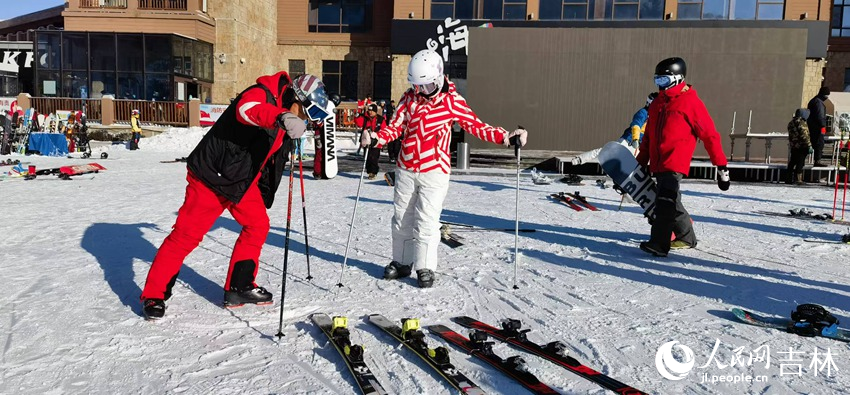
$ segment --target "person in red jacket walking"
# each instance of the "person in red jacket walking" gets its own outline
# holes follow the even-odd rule
[[[368,139],[372,133],[376,133],[387,126],[384,117],[380,115],[378,106],[372,102],[366,106],[365,113],[355,119],[355,123],[361,130],[361,139]],[[368,156],[366,160],[366,170],[369,180],[374,180],[379,170],[379,161],[381,148],[366,148]]]
[[[272,294],[255,283],[261,250],[270,229],[270,222],[266,209],[271,207],[287,161],[293,139],[298,139],[305,133],[307,120],[318,121],[328,117],[328,98],[322,82],[316,77],[308,74],[292,80],[285,71],[276,74],[259,77],[256,84],[249,87],[237,96],[199,143],[187,159],[188,181],[184,203],[179,210],[175,225],[157,252],[147,277],[141,298],[146,319],[157,319],[163,317],[166,307],[164,301],[169,298],[184,260],[197,246],[223,211],[227,209],[242,228],[232,253],[224,289],[224,306],[235,307],[245,304],[271,304]]]
[[[391,224],[393,245],[392,262],[385,268],[384,279],[395,279],[408,276],[416,269],[418,284],[421,288],[431,287],[434,282],[434,274],[438,261],[437,247],[440,241],[440,218],[443,202],[447,193],[450,175],[450,153],[451,125],[457,121],[465,131],[485,141],[508,146],[513,137],[519,146],[526,144],[527,132],[521,128],[511,132],[486,124],[478,118],[443,72],[444,68],[442,57],[435,52],[428,50],[423,50],[413,55],[408,68],[408,81],[413,87],[404,93],[390,123],[378,132],[368,133],[361,141],[361,145],[379,148],[402,136],[402,149],[398,157],[394,193],[394,214]]]
[[[720,136],[709,113],[693,87],[685,83],[686,63],[682,58],[674,57],[660,61],[655,70],[655,83],[659,89],[659,94],[649,107],[649,118],[637,159],[640,166],[648,167],[656,179],[657,189],[655,219],[652,223],[650,241],[640,243],[640,249],[656,256],[666,256],[671,248],[692,248],[698,245],[691,219],[681,202],[680,181],[689,173],[692,156],[698,139],[702,140],[712,162],[718,169],[718,187],[724,191],[728,190],[730,183],[726,157],[721,145]],[[676,239],[671,242],[671,234],[676,234]]]

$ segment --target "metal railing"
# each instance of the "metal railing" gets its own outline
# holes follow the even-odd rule
[[[171,102],[149,101],[127,100],[115,100],[115,119],[116,123],[128,123],[132,114],[132,110],[139,110],[140,114],[140,120],[142,124],[149,124],[179,126],[184,127],[188,126],[188,105],[184,102]]]
[[[139,0],[139,9],[146,10],[162,10],[187,11],[187,0]]]
[[[31,101],[30,106],[42,114],[51,114],[60,111],[83,111],[86,115],[87,121],[100,121],[102,118],[102,105],[100,99],[59,98],[35,97],[30,99]]]
[[[80,8],[128,8],[127,0],[80,0]]]

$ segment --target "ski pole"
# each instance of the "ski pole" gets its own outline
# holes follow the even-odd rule
[[[299,157],[299,174],[301,193],[303,221],[304,223],[304,233],[306,254],[307,270],[307,275],[306,279],[309,281],[313,278],[311,274],[310,263],[310,251],[308,237],[307,218],[306,207],[306,203],[304,183],[303,166],[303,158],[302,160],[303,153],[303,147],[300,147],[300,139],[299,141],[299,152],[302,153]]]
[[[350,228],[343,261],[339,279],[339,282],[336,284],[339,289],[344,286],[342,282],[345,267],[346,267],[353,229],[354,224],[356,217],[357,207],[359,202],[360,194],[363,178],[365,173],[369,150],[367,148],[364,155],[363,166],[360,174],[355,202],[351,220]]]
[[[845,169],[844,186],[842,202],[842,209],[841,220],[844,220],[844,215],[846,204],[847,185],[848,181],[848,173],[850,169],[847,168],[850,167],[850,150],[848,150],[847,154],[846,152]],[[839,150],[839,159],[840,157],[840,148]]]
[[[287,218],[285,237],[285,249],[282,276],[282,285],[280,311],[279,329],[276,335],[279,339],[285,335],[282,332],[286,283],[286,277],[288,270],[288,260],[290,236],[291,213],[292,209],[293,176],[294,164],[294,160],[290,160],[289,190],[288,193]]]
[[[518,250],[519,224],[519,217],[518,213],[519,207],[520,173],[521,163],[521,149],[519,136],[515,136],[513,143],[515,150],[516,161],[517,167],[516,188],[515,224],[515,244],[514,267],[514,280],[513,289],[518,289],[517,281],[518,279],[518,263],[519,259]],[[523,127],[518,125],[518,129],[524,129]]]

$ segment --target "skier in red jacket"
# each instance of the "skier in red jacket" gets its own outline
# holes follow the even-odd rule
[[[639,245],[641,249],[656,256],[666,256],[671,248],[694,248],[697,244],[690,216],[681,203],[680,180],[689,173],[691,160],[698,139],[702,140],[712,162],[718,169],[718,185],[721,190],[728,190],[730,183],[726,157],[723,151],[719,135],[705,106],[692,86],[685,83],[686,65],[683,59],[675,57],[662,60],[655,68],[655,82],[659,89],[659,94],[649,107],[649,118],[637,159],[641,166],[647,166],[656,178],[657,188],[655,219],[652,224],[650,240]],[[671,243],[670,238],[671,232],[677,236]]]

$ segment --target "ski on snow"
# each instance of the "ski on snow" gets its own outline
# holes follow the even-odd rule
[[[487,333],[479,331],[474,331],[470,334],[472,339],[468,339],[460,334],[443,325],[433,325],[427,327],[428,330],[472,355],[488,363],[518,382],[531,391],[536,394],[558,394],[558,392],[539,380],[525,369],[525,362],[519,355],[504,359],[493,353],[492,348],[493,342],[487,342]]]
[[[583,209],[582,207],[576,204],[572,198],[566,195],[563,192],[550,194],[550,197],[567,205],[571,208],[576,211],[582,211]]]
[[[837,327],[837,319],[834,325],[822,328],[816,328],[812,325],[805,322],[799,322],[788,318],[771,316],[764,316],[738,308],[733,308],[732,313],[740,320],[745,323],[756,326],[781,330],[802,336],[811,337],[818,336],[846,342],[850,342],[850,330]]]
[[[592,211],[599,211],[599,209],[593,205],[589,203],[588,204],[587,198],[581,195],[579,191],[574,192],[576,193],[567,193],[566,195],[570,196],[588,209]]]
[[[628,395],[636,395],[645,393],[588,367],[566,354],[566,347],[563,343],[556,341],[543,346],[528,340],[526,334],[530,329],[520,330],[522,324],[517,320],[506,320],[502,329],[497,328],[470,317],[462,316],[451,319],[461,326],[487,333],[497,339],[528,352],[546,359],[603,387],[619,394]]]
[[[424,340],[425,335],[419,328],[419,319],[403,319],[400,326],[379,314],[371,314],[369,318],[370,323],[378,327],[415,353],[455,388],[465,394],[482,395],[486,393],[452,365],[449,358],[448,351],[445,347],[429,348]]]
[[[322,313],[311,314],[311,319],[322,331],[327,336],[334,347],[339,353],[352,374],[361,392],[366,395],[382,395],[387,394],[386,390],[382,387],[363,359],[364,350],[362,346],[358,345],[352,345],[349,336],[349,331],[347,328],[347,318],[343,317],[331,317]]]

